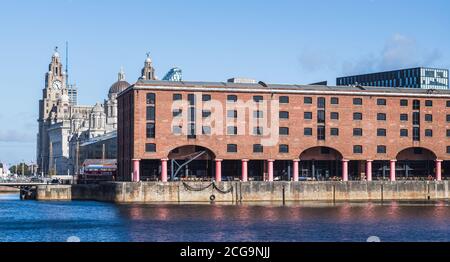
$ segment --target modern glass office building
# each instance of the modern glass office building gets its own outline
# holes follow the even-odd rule
[[[366,74],[342,77],[337,78],[336,85],[341,86],[355,85],[368,86],[391,87],[411,88],[434,89],[449,89],[449,70],[445,69],[441,69],[418,67],[419,68],[414,68]]]

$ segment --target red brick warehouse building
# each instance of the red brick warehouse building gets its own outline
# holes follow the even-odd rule
[[[295,181],[307,179],[324,180],[367,180],[432,179],[441,180],[450,174],[450,91],[434,90],[364,87],[342,87],[256,84],[152,81],[141,80],[121,93],[118,98],[118,179],[123,181],[174,180],[183,178],[213,179],[217,181],[228,180],[290,180]],[[268,131],[277,138],[273,144],[263,143]]]

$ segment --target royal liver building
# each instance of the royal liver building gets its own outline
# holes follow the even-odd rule
[[[39,173],[46,175],[70,175],[75,173],[79,164],[76,155],[76,149],[79,144],[94,138],[107,135],[116,132],[117,126],[117,103],[116,98],[118,93],[126,89],[130,84],[126,81],[124,72],[121,70],[118,75],[118,80],[110,87],[107,99],[102,103],[86,106],[76,104],[76,99],[70,99],[71,92],[71,88],[67,86],[66,77],[61,60],[60,54],[55,50],[45,77],[45,86],[43,90],[43,96],[39,103],[39,131],[37,137],[37,163],[39,166]],[[154,78],[154,71],[151,60],[147,57],[142,73],[145,78],[149,77]]]

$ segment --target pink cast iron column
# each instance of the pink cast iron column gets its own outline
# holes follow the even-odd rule
[[[140,180],[140,159],[134,159],[132,160],[133,164],[133,173],[132,182],[139,182]]]
[[[299,161],[300,161],[299,159],[295,159],[294,161],[293,159],[293,181],[297,182],[298,180],[299,182]]]
[[[436,160],[436,180],[438,181],[442,181],[442,162],[444,161],[440,160]]]
[[[390,181],[396,181],[396,164],[397,160],[391,160],[390,163]]]
[[[217,159],[215,160],[216,164],[215,181],[217,182],[221,182],[222,180],[222,161],[224,160],[220,159]]]
[[[168,182],[168,171],[167,164],[169,159],[161,159],[161,181],[164,182]]]
[[[342,162],[342,180],[345,182],[349,181],[348,180],[348,166],[349,160],[343,159]]]
[[[241,178],[242,182],[248,182],[248,164],[249,160],[247,159],[242,159],[242,174]]]
[[[274,180],[273,165],[275,160],[271,159],[267,160],[268,162],[268,180],[269,182],[273,182]]]
[[[366,163],[366,178],[368,182],[372,181],[372,166],[373,160],[367,160]]]

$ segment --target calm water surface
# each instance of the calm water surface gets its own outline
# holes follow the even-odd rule
[[[16,194],[0,194],[0,241],[64,241],[73,236],[77,237],[82,241],[174,241],[178,242],[191,241],[209,242],[216,241],[366,241],[369,236],[378,236],[383,241],[450,241],[450,201],[430,202],[345,203],[327,204],[297,203],[284,207],[277,204],[253,206],[197,205],[121,205],[95,202],[50,202],[20,201]]]

